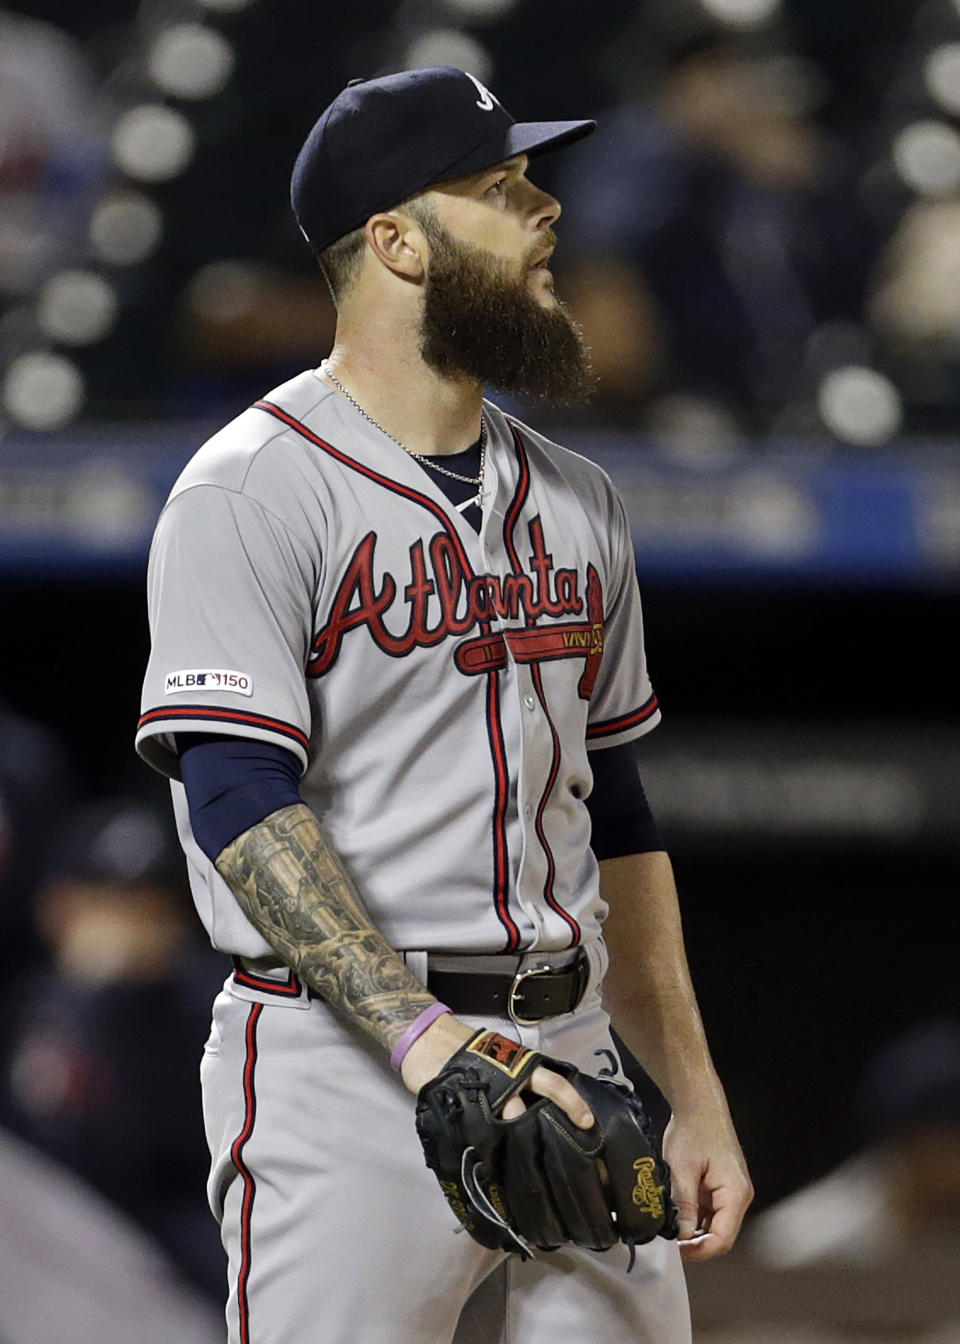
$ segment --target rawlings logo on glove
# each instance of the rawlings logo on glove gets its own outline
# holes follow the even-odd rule
[[[670,1178],[644,1108],[634,1094],[618,1084],[584,1075],[572,1065],[546,1057],[485,1029],[473,1036],[419,1092],[415,1119],[427,1162],[461,1225],[483,1246],[531,1255],[531,1246],[550,1251],[568,1243],[604,1251],[621,1240],[632,1249],[658,1235],[671,1239],[677,1236],[677,1214],[670,1195]],[[582,1131],[552,1102],[542,1097],[528,1104],[523,1114],[509,1121],[499,1117],[508,1098],[522,1091],[529,1076],[541,1064],[568,1079],[588,1104],[595,1118],[592,1128]]]

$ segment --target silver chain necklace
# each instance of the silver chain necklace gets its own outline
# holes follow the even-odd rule
[[[477,487],[476,494],[454,507],[461,513],[473,505],[482,507],[486,444],[486,422],[482,415],[479,442],[480,459],[478,476],[473,477],[454,472],[438,464],[432,457],[421,454],[409,448],[382,427],[355,399],[339,381],[329,368],[325,360],[320,364],[320,371],[367,421],[409,455],[425,466],[450,478]]]

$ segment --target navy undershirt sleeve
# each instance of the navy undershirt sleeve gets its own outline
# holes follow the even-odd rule
[[[214,862],[225,847],[245,831],[279,809],[302,801],[299,789],[300,763],[293,753],[275,744],[236,736],[188,733],[176,735],[176,746],[180,755],[182,779],[186,792],[193,835],[202,851]]]
[[[633,741],[619,746],[589,752],[594,779],[592,792],[585,801],[592,821],[591,847],[598,860],[662,850],[663,845],[641,781],[637,756],[637,743]]]
[[[228,843],[275,811],[302,801],[299,789],[300,765],[296,755],[277,745],[241,737],[211,734],[179,734],[177,744],[194,837],[203,852],[214,862]],[[634,742],[589,753],[595,783],[586,803],[592,822],[591,846],[598,860],[663,849],[662,842],[640,779]]]

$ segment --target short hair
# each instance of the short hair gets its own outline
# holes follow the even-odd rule
[[[338,239],[317,254],[318,263],[329,288],[335,306],[339,306],[339,301],[355,279],[360,270],[365,246],[365,226],[360,226]],[[427,202],[422,191],[406,199],[395,208],[404,210],[420,224],[431,241],[435,240],[438,223],[435,209],[431,203]]]
[[[355,278],[360,268],[365,244],[365,231],[362,225],[341,237],[317,254],[318,263],[329,288],[334,305],[338,306],[340,298]]]

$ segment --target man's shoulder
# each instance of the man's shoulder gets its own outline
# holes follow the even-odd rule
[[[316,411],[320,403],[330,396],[329,389],[308,369],[271,391],[216,432],[195,452],[173,487],[171,498],[197,486],[209,485],[235,492],[255,494],[266,473],[275,485],[286,473],[300,474],[304,454],[309,451],[306,441],[292,429],[291,421],[301,422]]]
[[[616,492],[608,473],[595,462],[555,441],[512,415],[494,406],[493,410],[509,431],[518,436],[530,460],[531,471],[539,475],[555,475],[562,478],[578,491],[585,492],[584,497],[608,503],[615,499]]]

